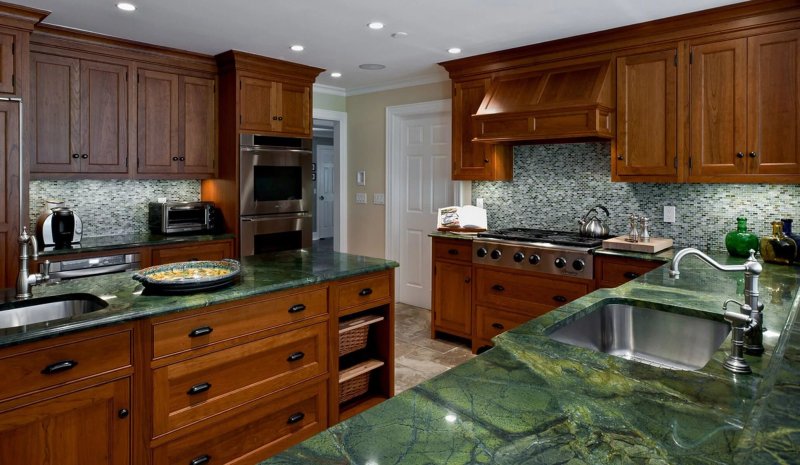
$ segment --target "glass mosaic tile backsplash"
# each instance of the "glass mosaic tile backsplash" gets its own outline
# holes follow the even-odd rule
[[[760,236],[771,232],[770,221],[782,218],[792,218],[800,225],[800,185],[730,184],[685,184],[613,183],[610,179],[610,144],[605,142],[520,146],[514,148],[514,174],[512,182],[472,182],[472,198],[483,198],[490,228],[525,227],[578,231],[577,220],[591,207],[597,204],[605,205],[611,213],[609,223],[612,235],[627,234],[627,219],[631,212],[651,218],[651,236],[672,238],[677,246],[692,246],[710,250],[724,250],[724,235],[736,227],[736,216],[747,217],[749,229]],[[676,223],[663,223],[663,206],[676,206]]]
[[[170,201],[196,201],[200,199],[200,181],[196,180],[43,180],[29,182],[29,212],[33,231],[38,216],[44,206],[47,199],[63,200],[83,221],[83,237],[92,237],[149,232],[147,222],[147,203],[164,196]]]

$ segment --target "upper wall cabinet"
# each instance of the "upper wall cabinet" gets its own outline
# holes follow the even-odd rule
[[[30,169],[33,176],[40,174],[97,173],[126,175],[128,171],[128,104],[127,83],[128,67],[124,65],[77,59],[32,52],[31,57],[31,118],[33,122],[30,152]]]
[[[16,49],[16,42],[17,34],[9,31],[0,31],[0,94],[16,94],[16,81],[15,70],[17,66]]]
[[[311,135],[311,85],[286,83],[246,76],[241,76],[239,82],[241,105],[240,110],[239,129],[243,131],[267,133],[278,133],[308,137]]]

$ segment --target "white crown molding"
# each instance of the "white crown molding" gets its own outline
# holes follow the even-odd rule
[[[341,96],[343,97],[347,95],[346,90],[344,88],[315,83],[313,86],[313,92],[337,96]]]
[[[346,96],[353,96],[403,88],[422,85],[444,82],[450,79],[442,74],[444,73],[438,73],[436,74],[428,75],[410,79],[394,81],[374,86],[368,86],[346,90]]]

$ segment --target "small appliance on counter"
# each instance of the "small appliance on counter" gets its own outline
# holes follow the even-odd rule
[[[218,231],[218,225],[222,224],[218,211],[215,207],[213,202],[150,202],[148,206],[148,223],[150,231],[155,234],[206,233],[213,233]]]
[[[74,244],[80,243],[83,229],[81,220],[63,201],[53,200],[47,200],[46,205],[42,212],[37,219],[36,230],[37,239],[41,247],[45,249],[52,248],[70,248]]]

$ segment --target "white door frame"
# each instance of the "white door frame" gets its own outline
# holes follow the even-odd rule
[[[348,235],[347,220],[347,147],[347,113],[343,112],[314,108],[312,118],[332,121],[336,122],[334,134],[334,156],[338,174],[334,182],[334,188],[337,193],[334,212],[334,250],[341,252],[347,252],[347,241]]]
[[[451,99],[440,100],[404,105],[390,106],[386,108],[386,188],[387,196],[385,222],[385,259],[398,260],[396,245],[400,242],[399,235],[400,211],[399,186],[403,185],[399,178],[401,174],[401,125],[404,118],[411,116],[427,115],[441,113],[451,113]],[[457,182],[453,181],[454,203],[460,205],[464,202],[470,202],[471,186],[470,182]],[[435,231],[435,225],[432,225],[431,231]]]

